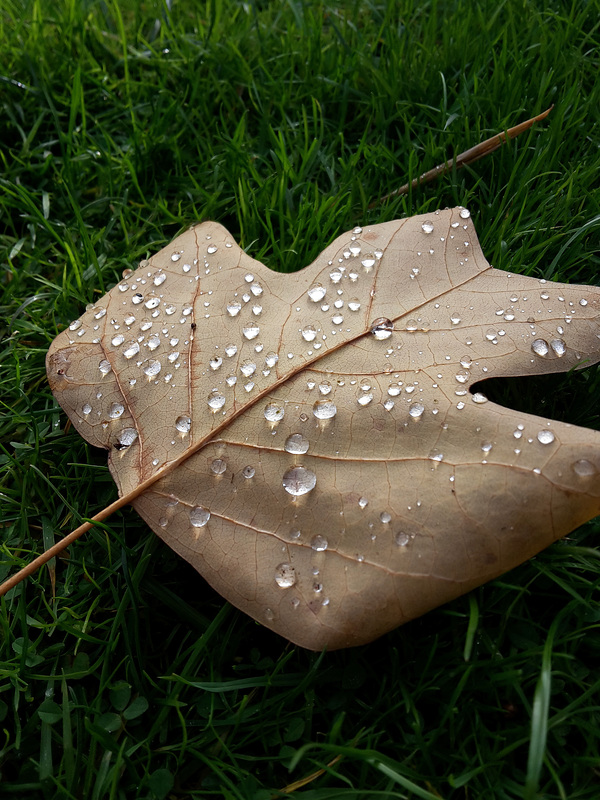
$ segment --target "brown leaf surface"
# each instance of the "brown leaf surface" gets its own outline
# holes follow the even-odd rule
[[[340,236],[309,266],[294,275],[276,274],[244,253],[220,224],[203,223],[183,234],[120,283],[53,342],[46,361],[51,389],[83,437],[109,452],[109,467],[118,487],[154,531],[233,604],[293,642],[316,650],[362,644],[514,567],[600,512],[600,433],[502,408],[468,389],[483,378],[564,371],[600,360],[598,288],[549,283],[492,269],[484,258],[467,210],[458,208],[359,229]]]

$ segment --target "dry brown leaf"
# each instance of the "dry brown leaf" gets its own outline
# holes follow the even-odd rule
[[[203,223],[185,233],[117,285],[53,342],[46,361],[51,389],[83,437],[109,452],[109,465],[122,499],[114,507],[130,501],[151,528],[230,602],[270,628],[304,647],[331,649],[361,644],[507,571],[600,512],[600,433],[503,408],[468,390],[475,382],[492,377],[564,371],[600,360],[599,289],[545,282],[492,269],[483,257],[468,210],[457,208],[354,230],[337,238],[312,265],[293,275],[276,274],[248,256],[218,223]]]

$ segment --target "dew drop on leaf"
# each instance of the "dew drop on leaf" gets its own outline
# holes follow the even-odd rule
[[[326,289],[319,282],[311,287],[308,291],[308,296],[311,301],[316,303],[321,301],[324,297],[326,293]]]
[[[432,222],[428,221],[424,221],[421,226],[423,232],[427,234],[431,234],[434,230],[434,226]]]
[[[214,412],[220,409],[224,406],[226,398],[217,390],[213,390],[208,396],[207,402],[209,407]]]
[[[190,522],[192,526],[198,528],[206,526],[211,516],[209,511],[201,506],[196,506],[190,510]]]
[[[308,493],[316,486],[316,476],[314,472],[302,466],[296,466],[287,470],[283,475],[282,484],[286,492],[294,496],[300,496]]]
[[[316,551],[323,551],[327,550],[328,546],[328,541],[322,535],[317,535],[312,538],[311,543],[311,548]]]
[[[226,471],[227,467],[225,460],[218,458],[213,460],[210,466],[211,471],[216,475],[221,475]]]
[[[272,422],[278,422],[284,418],[285,412],[284,407],[276,403],[270,403],[265,406],[264,412],[264,416],[267,421]]]
[[[312,325],[306,325],[301,331],[302,336],[305,341],[309,342],[313,341],[316,337],[316,328]]]
[[[295,585],[296,581],[296,573],[294,567],[286,563],[281,563],[276,567],[275,574],[275,581],[280,588],[289,588]]]
[[[594,476],[597,472],[595,465],[586,459],[581,459],[576,461],[572,464],[572,468],[576,475],[582,478],[589,478]]]
[[[531,347],[532,351],[537,355],[543,357],[547,356],[549,352],[549,348],[548,344],[546,340],[540,338],[533,341]]]
[[[412,403],[409,408],[409,415],[415,419],[419,419],[423,414],[425,409],[422,403]]]
[[[139,353],[140,349],[138,342],[134,341],[127,345],[126,349],[123,352],[123,354],[126,359],[132,359],[135,355]]]
[[[150,360],[147,366],[143,370],[145,375],[150,379],[154,378],[160,373],[161,369],[161,365],[160,361],[156,360]]]
[[[538,432],[537,437],[538,441],[542,444],[546,445],[551,443],[555,440],[555,436],[553,432],[549,430],[543,430]]]
[[[104,359],[100,361],[99,365],[99,369],[102,375],[104,376],[111,372],[112,371],[112,367],[109,361],[105,359]]]
[[[243,334],[246,339],[251,340],[257,337],[260,331],[259,326],[252,324],[248,324],[243,327]]]
[[[309,448],[309,441],[302,433],[294,433],[287,437],[284,447],[287,453],[298,454],[303,454],[307,452]]]
[[[138,437],[138,433],[136,429],[131,427],[127,427],[120,432],[118,436],[118,442],[121,448],[126,448],[133,444]]]
[[[186,434],[190,431],[191,427],[191,418],[187,415],[182,415],[176,418],[175,424],[176,430],[182,433]]]
[[[566,352],[566,343],[561,339],[555,339],[550,342],[550,346],[552,350],[557,357],[562,357]]]
[[[121,417],[125,410],[123,404],[116,402],[111,405],[109,413],[109,418],[113,420],[118,419]]]
[[[253,466],[249,465],[245,467],[244,467],[242,471],[242,474],[245,479],[250,479],[254,477],[255,473],[255,469]]]
[[[337,408],[333,402],[329,400],[317,400],[313,406],[313,415],[318,419],[324,420],[334,418],[337,412]]]
[[[371,332],[376,340],[383,340],[387,339],[392,335],[393,329],[393,323],[388,318],[378,318],[371,324]]]
[[[241,304],[235,300],[234,302],[230,302],[227,306],[227,310],[230,316],[234,317],[238,314],[241,309]]]

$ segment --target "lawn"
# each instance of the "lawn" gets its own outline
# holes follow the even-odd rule
[[[512,0],[477,3],[455,0],[269,1],[5,0],[0,9],[0,262],[2,266],[0,329],[2,579],[118,496],[103,453],[87,445],[68,422],[46,384],[44,357],[52,338],[137,264],[196,221],[212,219],[226,226],[247,252],[277,271],[292,272],[311,262],[336,235],[354,227],[458,205],[469,206],[486,258],[497,268],[562,282],[600,284],[600,17],[594,0]],[[117,512],[0,602],[0,794],[1,798],[264,800],[291,795],[307,800],[397,798],[460,800],[595,800],[600,794],[600,637],[598,518],[514,571],[364,647],[314,654],[291,645],[230,606],[127,509]],[[489,398],[521,410],[599,430],[600,370],[592,366],[573,374],[489,382]],[[484,159],[385,203],[377,200],[448,158],[554,105],[548,118]]]

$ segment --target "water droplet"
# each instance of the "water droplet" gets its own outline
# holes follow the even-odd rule
[[[161,363],[157,360],[149,360],[148,365],[143,369],[144,373],[147,377],[151,379],[155,377],[160,373],[161,369]]]
[[[311,287],[308,291],[308,296],[310,300],[316,303],[321,301],[324,297],[326,293],[326,289],[319,282]]]
[[[461,318],[460,314],[457,312],[453,312],[450,318],[453,325],[457,325],[462,321]]]
[[[585,299],[581,299],[579,302],[580,306],[584,307],[588,305],[588,301]]]
[[[286,440],[284,448],[288,453],[297,454],[303,454],[307,452],[309,448],[309,441],[302,433],[293,433]]]
[[[189,316],[192,314],[193,310],[193,306],[189,304],[185,304],[182,309],[182,315],[185,316]]]
[[[255,473],[255,469],[253,466],[249,465],[245,467],[244,467],[242,471],[242,474],[245,479],[250,479],[254,477]]]
[[[246,359],[242,364],[240,370],[245,377],[251,377],[255,373],[256,369],[256,363],[255,363],[248,359]]]
[[[210,368],[214,371],[215,371],[220,368],[221,364],[222,366],[223,361],[221,357],[216,356],[211,359],[209,363]]]
[[[149,339],[148,342],[148,347],[150,351],[154,351],[156,349],[160,346],[160,337],[156,334],[152,334]]]
[[[227,308],[228,313],[231,317],[235,317],[239,313],[241,309],[241,304],[236,301],[228,303]]]
[[[140,293],[135,293],[132,298],[132,302],[133,304],[137,305],[143,302],[143,295]]]
[[[394,537],[395,544],[401,547],[405,547],[409,543],[410,537],[404,532],[397,532]]]
[[[275,572],[275,581],[280,588],[289,588],[295,585],[296,581],[296,573],[294,567],[286,563],[282,563],[277,566]]]
[[[373,399],[373,395],[372,393],[368,393],[366,394],[362,394],[357,397],[357,401],[359,405],[364,407],[365,406],[369,404],[370,404]]]
[[[543,444],[546,445],[551,443],[555,440],[555,436],[553,432],[549,430],[543,430],[538,432],[537,437],[538,441]]]
[[[394,383],[390,384],[387,390],[388,395],[393,396],[391,397],[399,396],[402,390],[402,387],[397,383]]]
[[[550,342],[550,346],[552,350],[557,357],[562,357],[566,352],[566,343],[561,339],[555,339]]]
[[[337,408],[331,400],[322,399],[315,402],[313,406],[313,415],[318,419],[324,420],[334,418],[337,412]]]
[[[135,317],[131,314],[124,318],[124,322],[126,326],[132,326],[135,321]]]
[[[74,331],[78,330],[81,326],[83,322],[79,319],[75,320],[75,321],[71,322],[69,326],[69,330]]]
[[[218,458],[213,460],[210,466],[211,471],[216,475],[220,475],[224,473],[227,468],[227,464],[222,458]]]
[[[472,365],[472,359],[467,355],[464,356],[460,358],[460,364],[463,368],[469,370]]]
[[[474,403],[481,404],[488,402],[488,398],[482,393],[477,392],[472,395],[472,400]]]
[[[209,394],[207,399],[208,405],[214,412],[220,409],[224,406],[226,398],[216,389]]]
[[[470,376],[470,373],[466,370],[462,370],[457,372],[455,376],[455,380],[460,383],[463,384],[467,382]]]
[[[338,313],[333,316],[331,322],[335,325],[341,325],[343,322],[343,315],[339,313]]]
[[[99,319],[103,318],[106,314],[106,308],[100,307],[98,307],[94,314],[94,318],[98,320]]]
[[[180,355],[179,351],[174,351],[168,355],[168,360],[170,363],[174,363],[178,359]]]
[[[336,269],[331,272],[329,277],[331,281],[335,284],[339,283],[341,281],[343,273],[339,270]]]
[[[316,328],[312,325],[308,325],[301,330],[301,334],[304,340],[308,342],[313,341],[316,337]]]
[[[258,326],[251,323],[244,326],[243,329],[243,334],[246,339],[251,340],[257,337],[260,331]]]
[[[226,377],[226,382],[229,387],[234,386],[237,382],[237,377],[234,375],[230,375]]]
[[[262,314],[262,310],[263,310],[261,305],[255,304],[252,308],[252,312],[254,316],[259,316]]]
[[[128,447],[133,444],[138,437],[138,433],[135,428],[127,427],[120,432],[118,436],[118,442],[121,449]]]
[[[350,310],[354,312],[359,310],[361,306],[361,305],[360,301],[356,298],[352,298],[348,303],[348,307]]]
[[[209,511],[201,506],[196,506],[190,510],[190,521],[192,526],[198,528],[206,526],[209,520],[211,515]]]
[[[434,230],[434,226],[432,222],[428,221],[424,221],[421,226],[423,232],[427,234],[431,234]]]
[[[492,443],[487,442],[483,442],[481,445],[481,450],[485,453],[489,453],[493,447]]]
[[[316,486],[316,476],[314,472],[302,466],[296,466],[287,470],[284,474],[282,480],[282,484],[286,492],[294,496],[300,496],[308,493]]]
[[[112,338],[111,342],[112,346],[116,347],[121,345],[122,344],[124,340],[124,336],[121,334],[117,334]]]
[[[109,418],[114,420],[120,418],[124,412],[124,407],[121,403],[115,402],[111,406],[109,413]]]
[[[380,515],[380,521],[385,524],[389,523],[391,520],[391,515],[387,512],[382,512]]]
[[[175,422],[175,426],[178,432],[186,434],[190,431],[191,427],[191,418],[186,415],[182,415],[177,418]]]
[[[128,344],[126,348],[123,352],[124,358],[130,359],[140,352],[140,347],[137,341],[134,341]]]
[[[362,266],[369,271],[373,267],[375,263],[375,257],[371,254],[366,254],[361,261]]]
[[[539,356],[544,357],[548,355],[549,351],[549,347],[547,341],[543,339],[537,339],[532,342],[531,348],[534,353]]]
[[[459,212],[459,216],[463,219],[468,219],[471,215],[469,210],[465,208],[461,208]]]
[[[171,255],[171,261],[174,262],[178,262],[180,259],[182,254],[175,252]]]
[[[104,376],[112,371],[112,367],[109,361],[105,359],[100,361],[99,365],[99,369],[102,375]]]
[[[429,459],[437,462],[441,462],[444,458],[444,456],[442,452],[440,452],[437,448],[433,448],[428,455]]]
[[[166,279],[166,273],[159,271],[159,272],[155,274],[153,281],[154,285],[156,286],[160,286]]]
[[[589,478],[594,476],[597,472],[595,465],[586,459],[581,459],[576,461],[572,464],[572,468],[576,475],[582,478]]]
[[[387,339],[392,335],[393,329],[393,323],[388,318],[378,318],[372,322],[370,331],[377,340],[383,340]]]
[[[284,407],[276,403],[270,403],[265,406],[264,412],[264,416],[267,421],[272,422],[278,422],[284,418],[285,412]]]
[[[387,411],[391,411],[394,408],[395,404],[393,400],[389,399],[388,399],[383,403],[384,407]]]
[[[406,330],[410,332],[414,332],[418,329],[418,325],[415,319],[409,319],[406,323]]]
[[[328,546],[328,542],[325,538],[320,535],[316,535],[311,541],[311,547],[313,550],[321,552],[327,550]]]
[[[277,354],[270,352],[265,358],[265,363],[268,368],[273,368],[277,363],[279,359],[279,358]]]
[[[409,408],[409,415],[416,419],[420,418],[423,414],[425,409],[424,405],[420,403],[412,403]]]
[[[157,307],[160,303],[160,298],[153,296],[148,299],[144,304],[147,309],[153,309]]]
[[[217,250],[217,246],[213,244],[212,244],[208,246],[207,251],[208,254],[214,254]]]
[[[237,354],[238,349],[236,345],[234,344],[229,344],[225,346],[225,352],[228,357],[231,357]]]
[[[88,415],[92,412],[92,407],[89,403],[85,403],[83,406],[82,410],[83,414],[87,416]]]
[[[140,327],[142,331],[146,331],[151,328],[153,323],[150,320],[144,319],[141,323]]]

